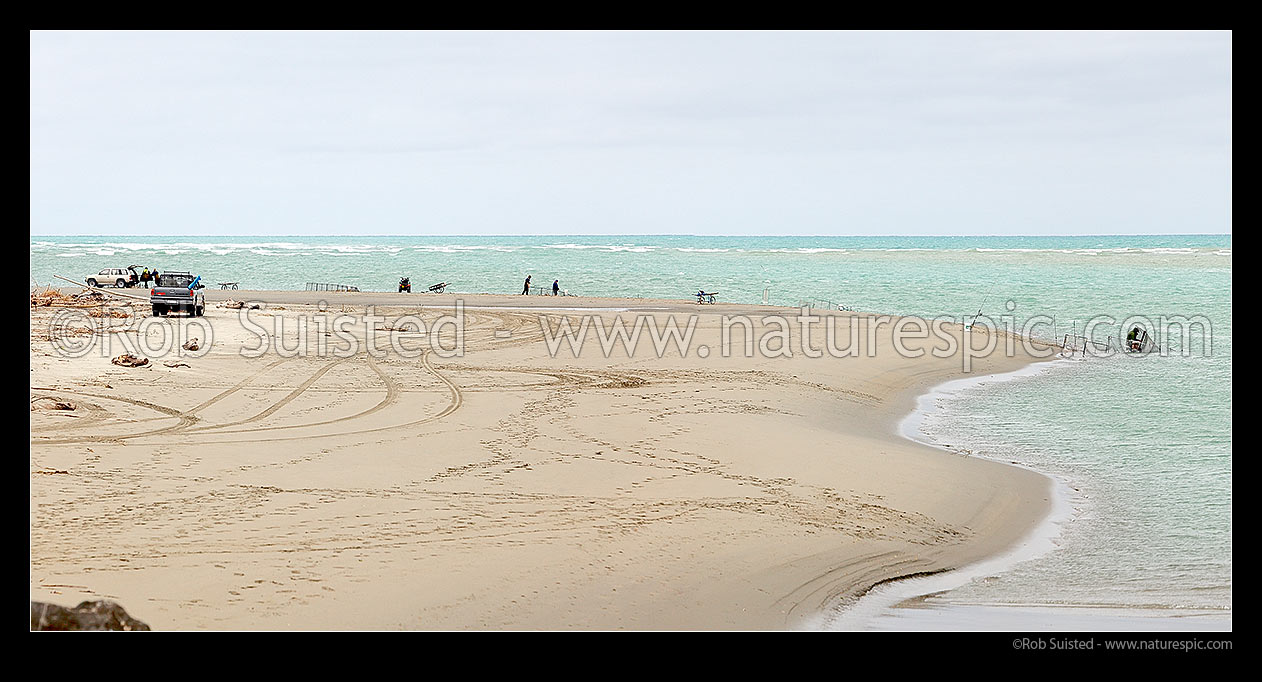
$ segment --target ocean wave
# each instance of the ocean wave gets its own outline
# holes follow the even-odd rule
[[[1182,255],[1221,254],[1223,250],[1210,247],[1089,247],[1067,248],[1027,248],[1015,247],[997,248],[976,247],[965,249],[939,249],[944,252],[959,251],[986,253],[1057,253],[1072,255],[1129,254],[1159,254]],[[1226,250],[1226,255],[1230,255],[1230,250]],[[924,250],[922,249],[906,249],[910,250]]]
[[[461,253],[482,251],[511,252],[517,251],[520,247],[505,245],[464,245],[456,244],[454,245],[419,245],[410,247],[412,251],[421,252],[444,253]]]
[[[82,249],[94,252],[103,249],[115,251],[148,251],[191,250],[217,252],[222,251],[264,249],[287,251],[339,251],[371,253],[386,250],[401,250],[406,247],[395,245],[350,244],[304,244],[292,242],[196,242],[175,241],[171,242],[112,242],[90,243],[66,243],[36,242],[32,246],[55,246],[68,249]]]
[[[663,239],[661,243],[625,242],[583,243],[544,239],[490,239],[416,239],[401,238],[382,242],[345,238],[312,243],[282,239],[214,238],[194,239],[109,239],[94,243],[71,239],[64,243],[47,240],[31,241],[32,268],[39,270],[40,259],[83,258],[101,267],[177,261],[210,269],[224,268],[225,264],[252,261],[255,268],[288,267],[264,265],[264,260],[314,264],[327,255],[337,269],[349,267],[360,272],[370,261],[403,264],[428,257],[470,263],[480,254],[491,256],[487,261],[513,260],[513,254],[541,256],[531,267],[546,263],[559,268],[604,268],[609,260],[623,260],[622,267],[655,260],[689,262],[701,267],[726,267],[732,258],[743,258],[767,268],[831,266],[843,262],[910,262],[922,259],[927,263],[975,259],[1018,262],[1049,254],[1057,260],[1108,263],[1159,261],[1196,263],[1198,259],[1211,258],[1222,267],[1230,267],[1233,249],[1217,244],[1200,245],[1194,240],[1140,240],[1128,246],[1118,246],[1116,241],[1042,244],[1029,241],[1004,239],[957,242],[950,248],[929,248],[910,245],[881,247],[833,241],[808,239],[764,242],[736,239],[699,238],[695,240]]]
[[[772,248],[760,249],[756,248],[744,249],[737,249],[738,252],[755,254],[760,253],[814,254],[821,253],[850,253],[851,249],[844,248],[822,247],[796,247],[794,248]]]
[[[556,244],[534,245],[529,248],[544,249],[583,250],[597,250],[609,252],[621,252],[644,253],[655,251],[662,247],[645,245],[625,244],[620,245],[604,244],[576,244],[568,243],[566,244]]]

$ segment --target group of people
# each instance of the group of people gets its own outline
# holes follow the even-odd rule
[[[151,281],[156,285],[159,276],[159,272],[156,268],[151,271],[146,267],[139,275],[139,279],[142,285],[143,285],[147,288]]]
[[[532,275],[528,275],[525,280],[523,288],[522,295],[529,295],[530,291]],[[559,287],[559,279],[553,281],[552,288],[552,295],[559,295],[560,288]]]

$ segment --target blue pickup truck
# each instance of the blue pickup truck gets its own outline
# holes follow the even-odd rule
[[[163,316],[171,312],[184,312],[191,316],[203,316],[205,307],[205,295],[202,290],[206,287],[200,283],[200,277],[186,272],[165,272],[160,274],[159,279],[151,290],[150,299],[154,316]]]

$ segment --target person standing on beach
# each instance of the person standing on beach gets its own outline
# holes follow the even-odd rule
[[[158,286],[158,281],[159,273],[157,269],[155,268],[152,273],[152,278],[155,287]]]
[[[552,292],[554,296],[557,296],[559,292],[559,280],[554,280],[552,287]]]
[[[525,280],[522,295],[528,295],[530,286],[531,278],[529,274]]]
[[[151,277],[149,269],[145,267],[140,275],[140,280],[144,288],[148,288],[148,284]]]

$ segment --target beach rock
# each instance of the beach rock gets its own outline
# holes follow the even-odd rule
[[[72,609],[53,604],[31,601],[31,630],[70,631],[150,631],[149,625],[131,617],[119,604],[110,601],[83,601]]]
[[[192,338],[187,342],[182,345],[182,349],[190,351],[197,351],[199,348],[199,338]]]
[[[138,358],[131,354],[124,354],[112,359],[112,364],[127,367],[141,367],[149,364],[149,360],[146,358]]]

